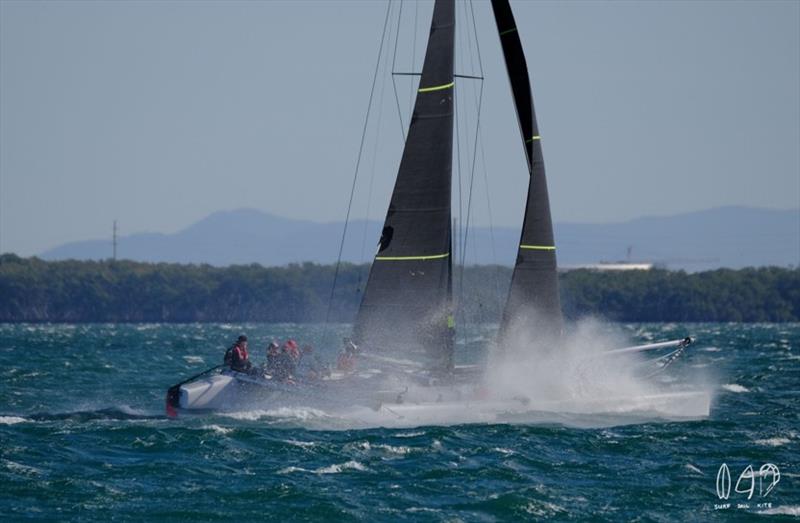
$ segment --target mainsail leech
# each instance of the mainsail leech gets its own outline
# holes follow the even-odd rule
[[[560,335],[563,324],[558,287],[555,246],[541,143],[535,112],[527,65],[516,24],[508,0],[492,0],[492,5],[517,113],[521,136],[527,159],[530,177],[525,213],[518,252],[507,302],[503,314],[500,332],[500,340],[502,345],[512,340],[526,342],[544,337],[551,339]]]
[[[385,221],[378,251],[372,265],[354,327],[354,339],[367,351],[401,355],[422,361],[431,369],[443,371],[451,370],[454,338],[452,320],[451,194],[453,127],[455,0],[437,0],[434,6],[430,35],[416,100],[394,189]]]

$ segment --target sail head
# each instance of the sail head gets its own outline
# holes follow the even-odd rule
[[[500,330],[501,344],[520,342],[528,343],[536,339],[552,340],[560,335],[563,323],[559,294],[555,245],[540,134],[537,123],[527,64],[515,20],[508,0],[492,0],[492,6],[509,78],[530,177],[524,219],[509,294],[504,310]]]

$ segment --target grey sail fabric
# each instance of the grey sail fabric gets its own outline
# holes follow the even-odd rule
[[[452,173],[455,9],[454,0],[437,0],[434,6],[432,23],[421,78],[404,150],[378,248],[364,292],[354,328],[354,339],[364,351],[416,362],[431,370],[447,370],[452,368],[453,337],[452,308],[451,204],[451,177]]]
[[[503,315],[500,333],[501,343],[516,343],[545,338],[551,339],[560,335],[563,323],[559,296],[555,246],[540,135],[537,124],[527,65],[516,24],[508,0],[491,0],[514,100],[521,134],[526,154],[530,177],[524,221],[510,289]]]

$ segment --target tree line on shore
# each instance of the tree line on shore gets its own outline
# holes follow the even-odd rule
[[[320,322],[351,322],[355,316],[369,272],[369,265],[344,264],[339,268],[336,288],[331,292],[336,266],[307,263],[268,268],[256,264],[225,267],[189,264],[145,263],[129,261],[47,261],[7,254],[0,256],[0,322]],[[800,268],[763,267],[737,270],[723,269],[695,273],[661,270],[609,272],[577,270],[559,274],[562,303],[566,315],[572,319],[592,315],[623,322],[800,322]],[[462,322],[498,322],[510,280],[511,268],[499,266],[473,266],[455,270],[454,292]]]

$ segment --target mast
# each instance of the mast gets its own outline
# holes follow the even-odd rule
[[[555,246],[541,141],[537,123],[527,65],[516,24],[508,0],[491,0],[515,105],[523,145],[526,155],[530,179],[520,242],[508,297],[502,319],[500,333],[501,346],[507,343],[528,343],[534,340],[544,338],[552,339],[560,335],[563,323],[559,294]]]
[[[451,189],[453,142],[453,113],[455,9],[454,0],[436,0],[425,59],[414,108],[398,173],[379,243],[354,327],[354,339],[365,351],[417,362],[432,370],[446,371],[452,368],[454,329],[452,314],[452,272]]]

